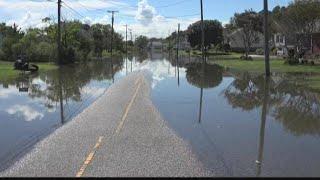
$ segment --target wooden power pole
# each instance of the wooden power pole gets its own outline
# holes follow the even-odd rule
[[[114,28],[113,29],[114,23],[114,13],[117,13],[119,11],[109,11],[107,12],[112,14],[112,22],[111,37],[111,45],[110,49],[111,55],[112,57],[113,49],[113,42]]]
[[[203,64],[205,61],[205,37],[204,28],[204,24],[203,20],[204,22],[203,13],[203,0],[200,0],[201,12],[201,42],[202,56]]]
[[[62,64],[61,55],[61,0],[58,0],[58,28],[57,37],[58,53],[58,63],[61,64]]]
[[[125,25],[126,29],[126,45],[125,43],[126,47],[126,55],[128,53],[127,44],[128,40],[127,42],[127,37],[128,25],[127,24]]]
[[[270,64],[269,47],[269,37],[268,16],[269,12],[268,7],[268,0],[264,0],[264,28],[265,44],[265,51],[264,49],[265,55],[265,69],[266,73],[265,71],[267,77],[271,76],[270,75]]]

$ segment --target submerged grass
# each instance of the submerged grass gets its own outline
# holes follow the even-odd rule
[[[3,82],[11,80],[17,77],[18,77],[21,72],[13,69],[13,62],[1,61],[0,62],[0,81]],[[59,68],[53,63],[33,63],[39,66],[39,71],[40,73],[43,72]]]
[[[283,59],[278,58],[274,58],[270,60],[270,64],[271,72],[278,73],[299,73],[295,76],[304,76],[303,80],[294,80],[298,83],[314,90],[320,92],[320,65],[293,65],[285,64]],[[253,58],[253,61],[240,60],[240,54],[231,54],[233,55],[213,56],[209,57],[209,64],[217,64],[226,68],[230,68],[242,71],[250,72],[255,73],[265,73],[265,62],[263,57],[259,58]]]

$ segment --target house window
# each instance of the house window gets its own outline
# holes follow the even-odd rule
[[[276,43],[279,43],[279,35],[276,35]]]
[[[283,36],[279,36],[279,42],[282,43],[283,43]]]

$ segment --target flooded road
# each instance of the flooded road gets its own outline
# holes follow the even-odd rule
[[[24,75],[12,82],[0,83],[0,130],[1,134],[0,143],[0,170],[4,169],[30,149],[34,144],[54,130],[69,121],[103,94],[110,85],[133,71],[148,70],[152,84],[152,100],[168,124],[180,136],[189,143],[193,151],[205,166],[219,176],[319,176],[320,157],[316,154],[320,151],[320,94],[298,85],[291,78],[296,75],[276,74],[269,79],[265,79],[263,75],[227,70],[215,65],[195,63],[197,60],[182,59],[178,61],[159,54],[146,56],[132,57],[123,60],[103,61],[92,61],[88,63],[65,67],[42,74]]]

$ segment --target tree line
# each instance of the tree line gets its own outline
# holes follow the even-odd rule
[[[29,61],[38,62],[57,62],[57,24],[53,22],[50,18],[45,18],[42,20],[50,25],[44,28],[30,28],[24,31],[19,29],[17,25],[10,26],[3,23],[0,24],[0,60],[13,61],[22,57]],[[62,63],[72,63],[76,61],[85,61],[94,58],[110,57],[111,35],[111,25],[95,24],[91,25],[85,24],[77,20],[62,22],[62,40],[61,38],[62,46]],[[125,41],[122,35],[114,31],[113,40],[113,48],[115,56],[125,53]],[[144,48],[143,44],[148,39],[142,35],[136,38],[137,46],[136,44],[137,49]],[[129,40],[128,43],[129,50],[135,49],[133,41]]]
[[[272,44],[274,45],[273,39],[274,34],[280,34],[288,38],[291,38],[295,45],[295,49],[302,49],[303,41],[306,37],[310,37],[314,33],[320,33],[320,1],[306,0],[304,1],[295,1],[288,4],[288,6],[276,6],[269,13],[270,19],[269,17],[270,39]],[[229,23],[223,26],[222,23],[217,20],[204,20],[205,42],[205,48],[208,49],[213,48],[224,51],[229,51],[230,49],[229,39],[230,35],[237,32],[244,47],[243,53],[245,54],[244,58],[249,59],[249,54],[252,50],[253,44],[257,43],[261,40],[261,36],[263,33],[263,19],[264,11],[257,12],[251,9],[248,9],[243,12],[234,14]],[[180,32],[180,38],[184,38],[187,39],[193,49],[201,49],[201,20],[190,25],[187,30]],[[173,45],[177,36],[177,32],[175,32],[165,39],[172,45],[168,49],[174,48]]]

